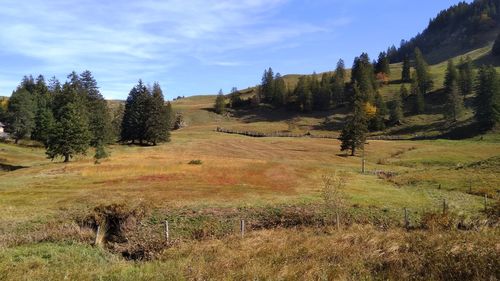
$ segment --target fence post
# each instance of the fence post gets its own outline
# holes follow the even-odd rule
[[[100,237],[99,239],[100,233],[100,229],[101,231],[100,225],[98,225],[97,228],[95,239],[94,245],[98,246],[99,244],[100,246]]]
[[[488,198],[486,192],[484,195],[484,209],[486,212],[487,208],[487,200]]]
[[[446,214],[447,208],[446,199],[443,199],[443,215]]]
[[[362,174],[365,174],[365,150],[363,146],[362,159]]]
[[[405,229],[408,230],[409,228],[409,226],[408,211],[406,207],[404,209],[404,221]]]
[[[169,238],[169,224],[167,220],[165,220],[165,234],[166,240],[168,243],[170,239]]]
[[[240,227],[241,237],[243,238],[245,234],[245,222],[242,218],[242,220],[240,220]]]

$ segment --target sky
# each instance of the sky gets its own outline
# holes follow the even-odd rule
[[[73,69],[79,73],[89,69],[94,75],[103,95],[109,99],[124,99],[140,78],[147,83],[160,82],[166,98],[217,93],[221,88],[226,94],[233,86],[242,89],[258,84],[265,69],[269,67],[282,74],[307,74],[332,70],[341,57],[349,67],[354,57],[366,51],[373,58],[392,44],[398,46],[402,39],[409,39],[425,28],[432,17],[436,16],[439,11],[459,2],[450,0],[421,0],[417,1],[395,0],[308,0],[121,0],[0,0],[0,96],[9,96],[25,75],[43,75],[48,79],[54,75],[62,82]]]

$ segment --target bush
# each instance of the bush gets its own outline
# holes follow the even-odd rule
[[[202,160],[196,159],[198,160],[192,160],[187,164],[192,165],[201,165],[203,164]]]

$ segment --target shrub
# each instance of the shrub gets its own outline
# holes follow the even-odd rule
[[[192,160],[187,164],[192,165],[201,165],[203,164],[202,160],[196,159],[198,160]]]

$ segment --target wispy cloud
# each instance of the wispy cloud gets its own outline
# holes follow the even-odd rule
[[[74,1],[52,0],[43,1],[31,0],[19,1],[3,0],[0,12],[0,56],[3,69],[10,67],[9,72],[0,72],[0,81],[19,80],[22,75],[32,72],[60,76],[73,70],[91,69],[98,79],[104,93],[108,97],[123,97],[137,78],[163,81],[178,66],[193,60],[209,65],[231,67],[245,65],[243,61],[227,57],[228,52],[254,49],[282,43],[307,34],[326,31],[325,27],[308,23],[292,22],[273,18],[282,6],[287,4],[288,0],[244,0],[240,1],[226,0],[179,0],[109,1],[90,0]],[[8,82],[0,86],[0,93],[9,93],[15,86]],[[17,61],[24,61],[23,67],[12,67]]]

